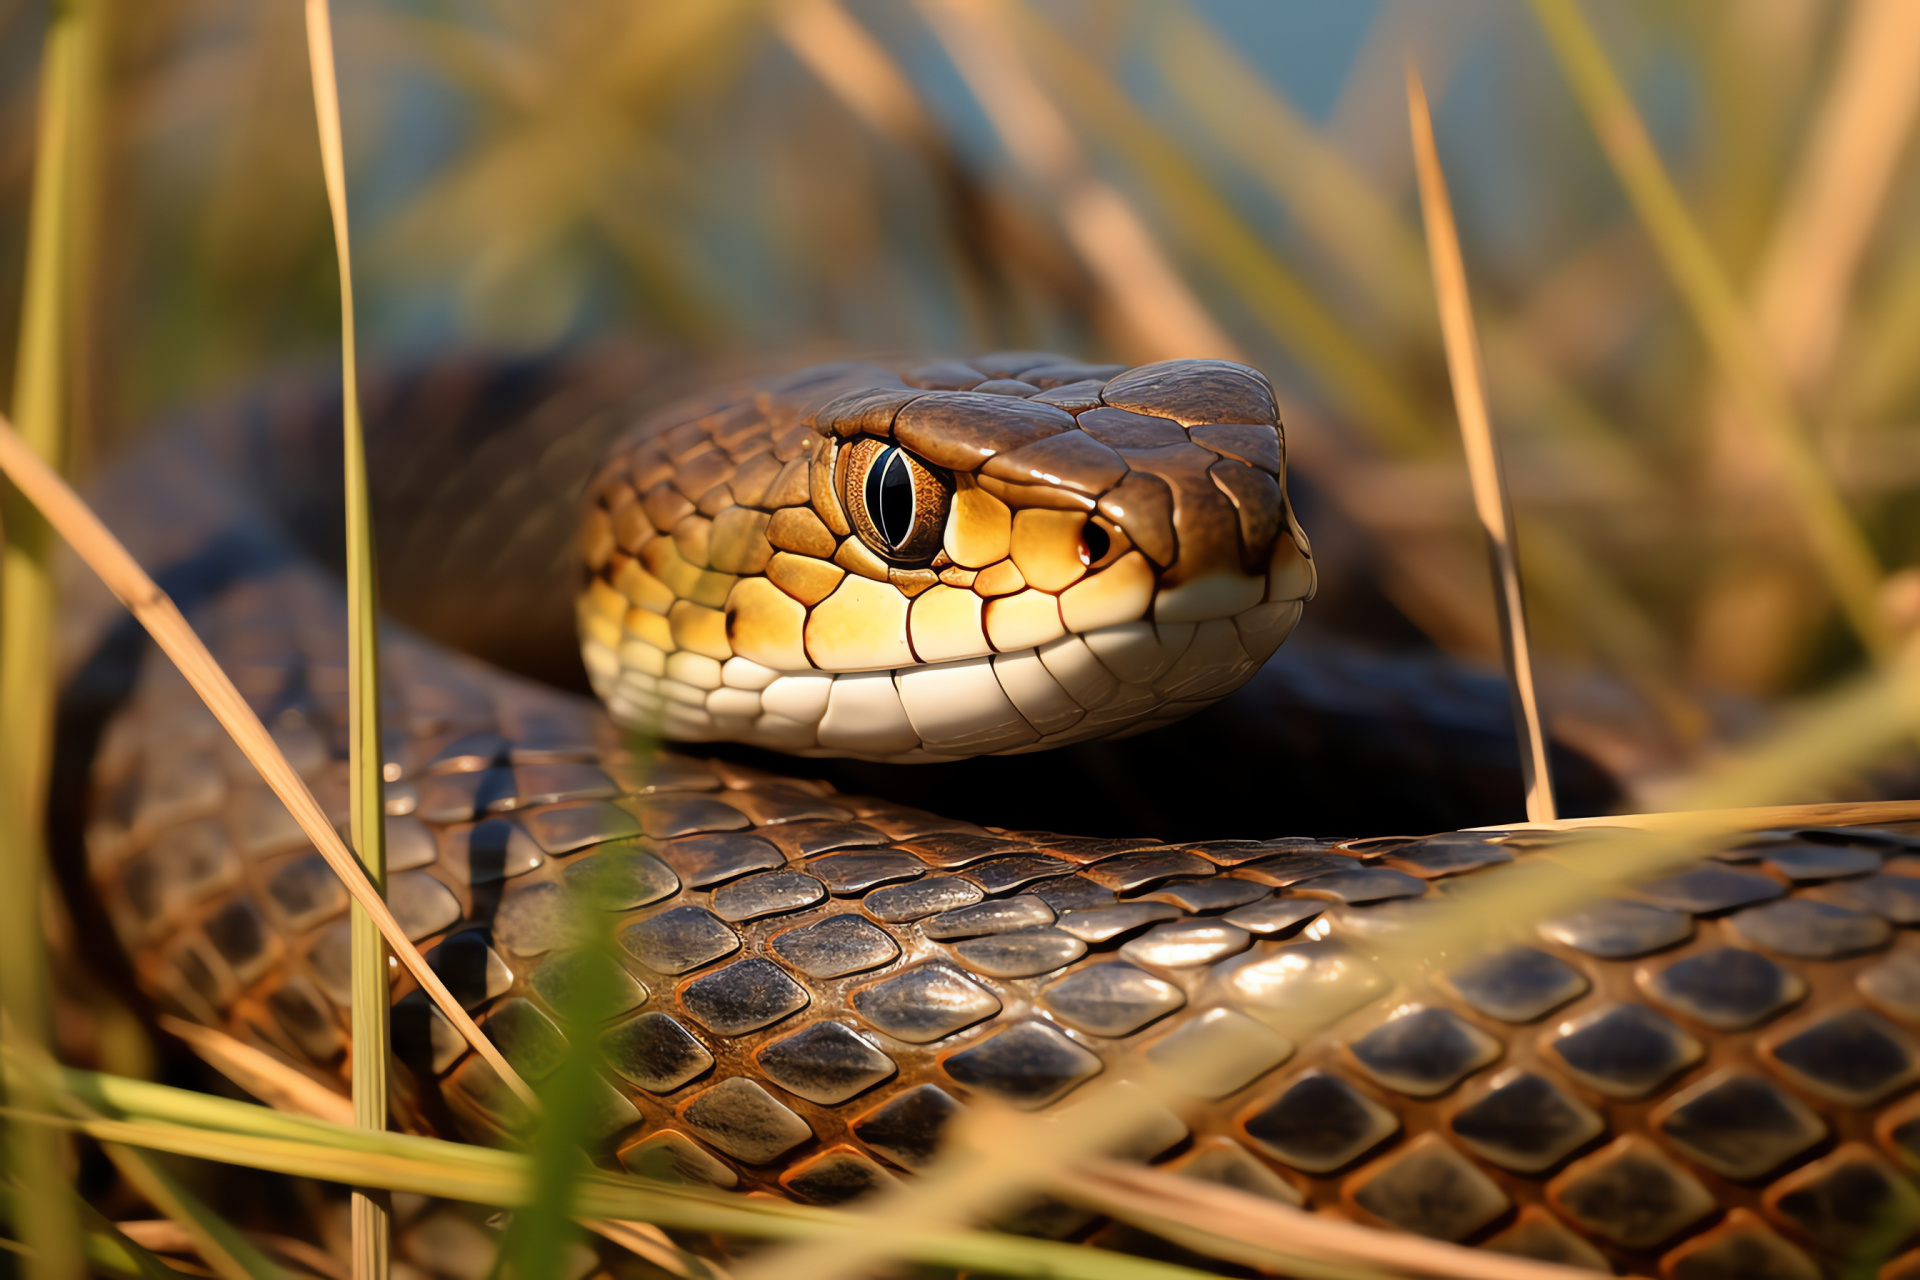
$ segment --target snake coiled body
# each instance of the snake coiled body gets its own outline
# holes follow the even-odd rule
[[[621,727],[799,751],[923,761],[1152,728],[1240,685],[1294,624],[1313,573],[1282,493],[1278,424],[1264,379],[1235,365],[1188,363],[1131,371],[1007,356],[909,372],[843,365],[705,396],[650,416],[612,452],[588,491],[580,620],[588,673],[611,710],[396,631],[384,640],[390,893],[395,913],[522,1073],[539,1080],[561,1052],[584,885],[612,912],[627,979],[602,1044],[598,1153],[636,1171],[839,1203],[927,1164],[951,1118],[982,1096],[1036,1110],[1071,1105],[1080,1086],[1143,1055],[1201,1099],[1142,1143],[1138,1156],[1256,1193],[1442,1239],[1586,1266],[1679,1276],[1816,1276],[1920,1232],[1920,1112],[1906,1094],[1920,1075],[1920,950],[1901,926],[1920,920],[1919,839],[1903,831],[1780,832],[1472,958],[1437,956],[1422,982],[1396,992],[1368,954],[1462,877],[1549,854],[1565,836],[1489,833],[1337,840],[1290,837],[1192,842],[1003,829],[836,789],[766,755],[650,749]],[[178,676],[149,653],[92,760],[86,844],[90,881],[146,988],[164,1008],[264,1046],[331,1082],[345,1079],[347,896]],[[265,534],[235,553],[208,507],[154,536],[203,577],[190,614],[293,760],[345,822],[343,611],[329,576]],[[402,977],[393,1018],[405,1124],[486,1139],[520,1122],[511,1094]],[[1058,1235],[1106,1231],[1086,1215],[1049,1204],[1017,1225]],[[936,540],[931,506],[854,509],[902,473],[914,503],[946,502]],[[1311,1003],[1326,1025],[1296,1040],[1291,1014]]]

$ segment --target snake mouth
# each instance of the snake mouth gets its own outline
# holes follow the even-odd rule
[[[1020,752],[1148,730],[1181,718],[1242,685],[1291,630],[1314,586],[1313,564],[1284,496],[1284,453],[1271,389],[1254,370],[1217,361],[1177,361],[1127,371],[1017,353],[897,373],[871,366],[835,366],[757,387],[716,412],[712,404],[644,424],[596,482],[581,545],[591,576],[578,610],[584,658],[594,686],[619,722],[677,740],[734,740],[794,753],[905,762]]]
[[[1297,623],[1305,603],[1297,599],[1259,605],[1233,618],[1193,623],[1128,622],[1060,638],[1033,648],[961,660],[863,672],[778,672],[738,656],[710,670],[668,660],[658,675],[628,665],[588,641],[590,675],[614,718],[628,727],[681,741],[735,741],[798,755],[850,757],[890,763],[941,762],[985,754],[1018,754],[1163,727],[1201,709],[1245,684]]]

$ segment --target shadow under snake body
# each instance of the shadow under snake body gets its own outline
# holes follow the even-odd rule
[[[1915,838],[1899,831],[1782,833],[1469,958],[1439,956],[1418,988],[1398,991],[1368,963],[1369,940],[1409,926],[1461,876],[1542,855],[1553,836],[1272,837],[1295,820],[1376,832],[1462,804],[1478,773],[1512,784],[1499,686],[1472,695],[1319,646],[1260,672],[1314,590],[1313,560],[1284,495],[1284,444],[1267,382],[1244,366],[1189,360],[1126,370],[1024,352],[908,369],[841,363],[667,401],[676,375],[653,362],[451,367],[398,379],[372,397],[384,603],[410,626],[383,636],[389,898],[398,919],[523,1074],[536,1081],[559,1061],[582,888],[617,915],[622,1011],[601,1031],[600,1154],[633,1170],[838,1204],[930,1162],[945,1124],[979,1096],[1044,1110],[1137,1055],[1187,1077],[1204,1104],[1167,1120],[1148,1158],[1197,1177],[1396,1229],[1583,1266],[1685,1276],[1808,1275],[1920,1231],[1920,1113],[1901,1098],[1920,1075],[1920,953],[1899,926],[1920,921]],[[347,894],[181,679],[76,579],[67,629],[66,788],[55,812],[85,813],[86,882],[154,1000],[343,1084],[347,1025]],[[141,445],[95,492],[102,514],[159,575],[339,823],[346,821],[344,607],[325,562],[339,511],[326,400],[298,382]],[[395,984],[396,1107],[406,1125],[488,1139],[519,1122],[513,1097],[402,975]],[[1424,757],[1438,807],[1407,809],[1392,769]],[[1059,1236],[1112,1230],[1058,1205],[1019,1225]],[[1323,1028],[1297,1041],[1277,1029],[1304,1000],[1324,1007]],[[631,731],[717,746],[652,752]],[[580,666],[603,702],[558,689]],[[1370,738],[1377,755],[1360,770],[1341,748]],[[1358,713],[1327,690],[1364,689]]]

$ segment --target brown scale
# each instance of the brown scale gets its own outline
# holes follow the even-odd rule
[[[1907,830],[1780,832],[1463,963],[1436,962],[1430,981],[1400,992],[1364,981],[1370,940],[1410,925],[1450,881],[1535,856],[1570,837],[1464,835],[1326,843],[1298,839],[1175,846],[986,829],[772,772],[670,752],[636,760],[599,709],[396,633],[386,640],[390,894],[397,915],[520,1068],[536,1080],[556,1062],[571,905],[583,875],[626,886],[617,921],[630,1007],[607,1031],[600,1153],[631,1168],[837,1203],[926,1164],[947,1118],[983,1095],[1038,1109],[1071,1103],[1078,1088],[1136,1053],[1183,1070],[1210,1103],[1168,1129],[1152,1158],[1188,1173],[1365,1222],[1594,1267],[1668,1276],[1818,1275],[1903,1246],[1920,1230],[1920,1106],[1909,1091],[1920,1074],[1920,946],[1903,926],[1920,921],[1920,839]],[[96,761],[88,843],[92,879],[145,985],[164,1006],[266,1048],[345,1088],[346,897],[171,669],[150,654],[139,691],[110,727]],[[339,602],[318,572],[293,567],[225,590],[193,619],[323,800],[344,821],[345,689]],[[501,1083],[451,1036],[402,975],[394,987],[404,1124],[489,1139],[517,1118]],[[1290,960],[1355,968],[1352,1009],[1297,1045],[1269,1027],[1289,997],[1265,994]],[[741,470],[770,452],[787,475],[813,435],[797,418],[756,453],[747,414],[721,409],[660,445],[691,460],[733,444]],[[1000,369],[1085,404],[1112,370]],[[697,504],[645,447],[625,464],[636,494]],[[1168,413],[1205,417],[1246,387],[1224,374]],[[1031,1228],[1110,1240],[1111,1229],[1059,1209],[1029,1218]],[[605,507],[616,543],[631,503]],[[1919,1250],[1887,1274],[1920,1268]]]

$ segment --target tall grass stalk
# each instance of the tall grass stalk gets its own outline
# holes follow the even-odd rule
[[[1850,625],[1867,652],[1877,660],[1889,659],[1894,642],[1880,607],[1881,570],[1875,552],[1832,481],[1807,432],[1780,371],[1693,215],[1689,212],[1618,75],[1574,0],[1532,0],[1534,12],[1588,122],[1742,408],[1773,448],[1779,482],[1803,523],[1816,561]]]
[[[53,627],[56,604],[50,564],[51,531],[31,505],[10,492],[4,504],[5,549],[0,561],[0,1010],[5,1034],[32,1055],[51,1055],[50,971],[41,919],[42,896],[48,892],[45,816],[51,762],[54,697]],[[73,314],[74,123],[90,85],[86,72],[91,42],[87,27],[99,21],[98,0],[76,0],[52,7],[45,41],[19,345],[14,374],[14,412],[27,447],[55,468],[65,464],[65,403],[71,367],[68,339],[84,319]],[[64,1280],[82,1274],[81,1231],[67,1184],[71,1153],[59,1135],[36,1126],[7,1125],[7,1165],[23,1200],[17,1223],[27,1253],[24,1272],[35,1280]],[[53,1100],[30,1083],[9,1101],[42,1110]]]
[[[1541,823],[1557,817],[1544,725],[1536,693],[1513,511],[1501,458],[1489,415],[1484,374],[1468,284],[1446,183],[1437,152],[1427,100],[1417,71],[1410,60],[1406,70],[1406,92],[1435,292],[1476,512],[1487,540],[1493,569],[1493,586],[1520,750],[1528,820]]]
[[[354,849],[374,890],[384,893],[386,871],[378,645],[378,612],[364,439],[358,399],[354,304],[342,137],[328,0],[306,0],[305,13],[312,84],[340,283],[343,434],[348,622],[350,781],[350,835]],[[385,943],[372,919],[356,904],[351,914],[351,1084],[356,1123],[367,1129],[385,1130],[388,1118],[390,1015],[389,962]],[[351,1195],[352,1268],[355,1280],[386,1280],[391,1234],[390,1198],[382,1192],[356,1188]]]
[[[0,419],[0,473],[4,473],[147,631],[163,654],[173,663],[309,839],[352,898],[374,920],[391,950],[453,1027],[523,1103],[537,1110],[539,1099],[455,997],[407,935],[329,820],[309,787],[280,750],[256,714],[175,605],[80,498],[21,438],[4,419]]]

